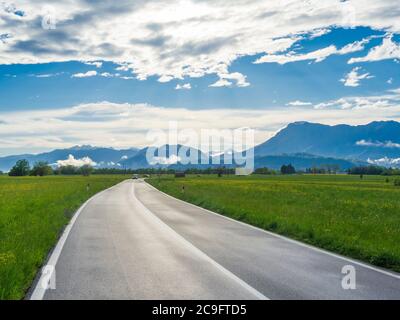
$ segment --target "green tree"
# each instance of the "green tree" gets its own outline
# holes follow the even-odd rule
[[[20,160],[18,160],[9,173],[9,176],[26,176],[29,174],[30,170],[30,166],[28,161],[24,159]]]
[[[374,166],[361,166],[359,167],[353,167],[349,169],[348,170],[348,174],[359,175],[380,175],[385,173],[386,169],[382,167]]]
[[[77,174],[77,169],[76,167],[71,165],[66,165],[68,166],[62,166],[57,169],[58,173],[62,175],[72,175]]]
[[[79,173],[83,175],[84,176],[88,176],[92,173],[93,169],[90,165],[85,165],[79,168]]]
[[[48,162],[47,162],[40,161],[35,163],[31,171],[31,175],[34,176],[42,176],[51,175],[53,172],[52,168],[49,166]]]
[[[282,165],[281,169],[281,173],[284,174],[292,174],[296,173],[296,171],[294,167],[290,164],[288,165]]]

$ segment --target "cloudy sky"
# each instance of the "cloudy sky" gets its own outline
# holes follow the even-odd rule
[[[288,0],[276,1],[238,0],[232,1],[212,0],[166,0],[98,1],[94,0],[32,1],[21,0],[13,2],[0,0],[0,155],[28,152],[36,152],[80,144],[89,144],[121,148],[146,145],[147,129],[168,128],[168,121],[178,121],[180,127],[196,128],[236,128],[246,126],[256,129],[256,142],[262,142],[290,122],[303,120],[331,124],[362,124],[375,120],[400,119],[400,8],[398,0],[356,0],[352,1]]]

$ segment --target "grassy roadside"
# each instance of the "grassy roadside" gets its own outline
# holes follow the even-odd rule
[[[393,185],[393,177],[386,183],[386,177],[368,176],[361,180],[358,176],[336,175],[304,175],[300,176],[260,176],[240,177],[190,176],[180,179],[171,177],[155,178],[147,180],[155,187],[173,196],[244,222],[326,249],[400,272],[400,188]],[[185,185],[185,193],[181,191]]]
[[[76,176],[22,177],[18,178],[0,177],[0,299],[19,299],[23,298],[37,271],[44,261],[49,251],[55,244],[63,228],[68,222],[77,208],[89,198],[100,191],[108,188],[127,178],[127,176],[117,175],[98,175],[88,177]],[[86,184],[91,184],[88,192]]]

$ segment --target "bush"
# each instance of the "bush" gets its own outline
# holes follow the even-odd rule
[[[51,175],[53,172],[52,168],[49,166],[47,162],[39,161],[40,162],[36,162],[31,171],[30,175],[35,176],[42,176]]]
[[[395,179],[394,182],[394,186],[400,186],[400,179]]]

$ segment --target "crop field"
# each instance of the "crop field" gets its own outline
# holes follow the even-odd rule
[[[359,176],[339,175],[305,175],[279,176],[252,176],[246,177],[224,176],[219,178],[215,176],[188,176],[184,178],[163,177],[159,178],[155,177],[147,181],[155,187],[173,196],[238,220],[326,249],[400,272],[400,187],[393,186],[394,177],[366,176],[361,180]],[[181,186],[185,186],[184,193]]]
[[[25,177],[15,178],[0,176],[0,299],[19,299],[23,298],[38,270],[44,262],[49,251],[55,244],[61,232],[79,206],[94,194],[113,185],[114,185],[128,177],[120,175],[96,176],[87,177],[79,176],[66,177],[62,176],[36,177]]]

